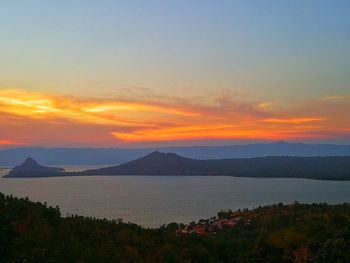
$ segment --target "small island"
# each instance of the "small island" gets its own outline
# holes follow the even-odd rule
[[[23,162],[23,163],[13,168],[6,177],[14,177],[12,178],[18,177],[22,178],[31,177],[36,177],[57,176],[61,174],[66,171],[62,168],[54,167],[49,167],[38,164],[33,158],[29,157]]]

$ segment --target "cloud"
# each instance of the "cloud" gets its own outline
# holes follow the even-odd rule
[[[257,139],[267,140],[321,138],[327,137],[327,131],[331,136],[349,134],[350,124],[346,114],[350,109],[349,98],[344,97],[336,103],[329,103],[337,98],[327,99],[322,98],[309,101],[302,101],[288,107],[277,106],[265,101],[248,101],[235,93],[225,92],[213,97],[191,98],[176,98],[157,96],[147,96],[134,99],[119,97],[100,98],[77,96],[65,96],[46,93],[32,92],[22,89],[0,89],[0,127],[3,143],[17,142],[40,145],[86,145],[105,146],[145,142],[200,140]]]
[[[299,118],[269,118],[261,120],[264,122],[273,123],[280,123],[293,124],[297,124],[311,122],[318,122],[323,120],[323,118],[307,117],[303,117]]]
[[[19,145],[23,145],[23,143],[19,142],[18,142],[11,140],[0,139],[0,146],[10,146]]]
[[[335,96],[330,96],[321,98],[320,100],[323,101],[337,101],[342,100],[346,98],[345,96],[333,95]]]

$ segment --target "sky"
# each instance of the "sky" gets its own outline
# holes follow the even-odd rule
[[[38,1],[2,0],[0,4],[0,147],[38,146],[57,147],[136,147],[166,145],[216,145],[280,140],[313,143],[350,143],[350,2],[334,0],[205,1],[156,1],[94,1],[84,0]]]

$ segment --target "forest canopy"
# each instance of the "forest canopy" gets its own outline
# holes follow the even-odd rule
[[[147,229],[131,223],[123,223],[121,219],[117,220],[108,220],[78,216],[62,217],[58,207],[54,208],[38,202],[32,202],[28,200],[0,194],[0,254],[1,262],[138,262],[280,262],[350,262],[350,204],[331,205],[325,204],[303,204],[295,203],[288,205],[278,204],[257,208],[250,210],[222,211],[217,214],[220,219],[231,215],[249,220],[249,224],[239,223],[233,227],[223,229],[214,233],[200,235],[193,233],[182,235],[175,234],[182,224],[172,223],[153,229]]]

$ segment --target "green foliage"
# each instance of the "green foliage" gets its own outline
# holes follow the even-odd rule
[[[350,262],[350,204],[329,205],[325,204],[298,204],[286,205],[280,204],[264,207],[260,207],[253,210],[225,211],[219,213],[219,217],[226,217],[231,214],[250,220],[251,224],[238,224],[234,227],[225,229],[214,234],[200,236],[193,234],[182,235],[178,236],[175,232],[179,225],[174,223],[155,229],[146,229],[131,223],[122,223],[122,220],[114,221],[76,216],[62,218],[58,208],[48,207],[44,204],[31,202],[27,199],[21,199],[0,194],[0,262],[110,262],[140,263],[157,262],[175,263],[180,262],[202,263],[209,262],[279,262],[317,263],[328,262]]]

